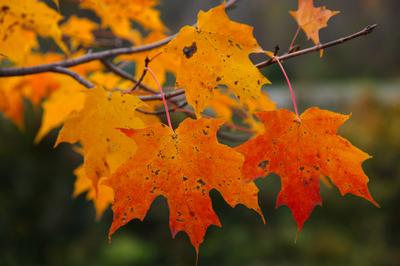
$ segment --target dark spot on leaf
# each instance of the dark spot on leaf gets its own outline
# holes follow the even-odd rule
[[[269,162],[268,160],[263,160],[265,161],[261,161],[258,165],[258,167],[259,167],[265,170]]]
[[[197,47],[196,42],[193,42],[191,46],[187,46],[183,48],[183,52],[186,58],[188,58],[188,59],[192,57],[197,51]]]

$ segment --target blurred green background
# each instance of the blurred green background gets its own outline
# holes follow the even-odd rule
[[[268,222],[264,226],[256,214],[240,206],[231,210],[216,191],[212,192],[213,204],[223,224],[222,228],[213,227],[208,230],[205,241],[200,250],[199,265],[400,265],[400,99],[399,30],[400,1],[391,0],[383,1],[373,0],[333,1],[316,1],[317,5],[325,5],[334,10],[340,10],[341,14],[330,21],[330,26],[320,34],[323,42],[355,32],[369,24],[378,23],[379,27],[373,34],[328,50],[321,60],[317,53],[285,62],[288,73],[293,80],[301,110],[314,106],[346,113],[352,112],[353,116],[341,130],[341,134],[357,146],[375,157],[364,163],[364,168],[370,179],[369,188],[381,206],[380,210],[365,201],[352,196],[341,197],[336,188],[329,189],[322,185],[323,208],[317,207],[295,243],[296,226],[287,207],[275,209],[274,204],[280,186],[279,177],[272,176],[256,181],[261,190],[260,204]],[[107,232],[113,215],[109,209],[100,221],[96,221],[93,206],[82,195],[75,199],[71,198],[74,178],[72,171],[82,160],[66,145],[52,149],[57,131],[53,133],[40,144],[34,146],[33,139],[40,124],[41,112],[26,103],[26,132],[19,131],[11,122],[0,115],[0,265],[195,265],[195,252],[184,233],[179,233],[174,241],[171,237],[168,226],[168,211],[165,199],[157,198],[144,222],[132,221],[114,235],[112,245],[108,244]],[[271,49],[278,44],[284,51],[297,27],[288,14],[288,10],[296,9],[296,0],[242,0],[230,14],[234,19],[254,25],[256,35],[263,48]],[[197,11],[215,5],[217,1],[196,1],[164,0],[161,7],[166,23],[173,33],[181,26],[195,21]],[[288,91],[283,82],[282,74],[275,65],[266,69],[265,73],[274,84],[266,88],[280,107],[291,108]],[[61,1],[61,9],[67,13],[73,2]],[[299,42],[302,47],[312,45],[301,35]]]

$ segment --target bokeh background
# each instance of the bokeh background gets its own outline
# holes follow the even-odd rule
[[[255,213],[240,206],[231,210],[216,191],[211,192],[215,207],[224,228],[210,227],[200,251],[199,265],[400,265],[400,68],[398,47],[400,43],[399,25],[400,1],[356,0],[349,1],[317,0],[317,5],[325,5],[334,10],[340,10],[341,14],[330,21],[329,27],[321,32],[321,41],[328,41],[357,31],[370,24],[380,24],[374,33],[326,51],[322,60],[316,53],[284,62],[294,85],[301,110],[314,106],[346,113],[352,112],[353,116],[341,130],[341,134],[375,157],[363,164],[370,179],[369,188],[382,208],[376,208],[367,202],[353,196],[340,197],[337,189],[322,186],[323,208],[317,207],[295,243],[297,229],[289,210],[284,207],[275,210],[274,204],[280,185],[278,176],[272,176],[256,181],[261,190],[260,205],[268,220],[264,226]],[[71,197],[74,179],[72,172],[82,161],[67,144],[53,150],[56,131],[38,145],[32,143],[40,123],[41,110],[34,109],[27,102],[25,131],[18,130],[11,122],[0,115],[0,265],[195,265],[195,252],[184,233],[179,233],[174,241],[171,237],[168,226],[168,211],[165,199],[157,198],[144,222],[132,221],[115,234],[111,245],[107,239],[107,231],[112,219],[112,213],[109,209],[101,220],[96,221],[93,206],[82,195],[75,199]],[[263,48],[272,50],[277,45],[286,50],[297,27],[287,10],[296,9],[296,0],[242,0],[230,14],[233,19],[255,26],[255,34]],[[163,0],[161,7],[163,18],[172,33],[183,25],[194,23],[198,9],[207,9],[216,4],[216,0]],[[280,107],[291,108],[289,94],[280,71],[275,65],[264,70],[273,84],[266,89]],[[64,15],[71,15],[75,2],[61,1],[61,9]],[[302,33],[298,41],[301,47],[311,46]]]

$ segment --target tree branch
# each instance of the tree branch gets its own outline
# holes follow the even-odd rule
[[[84,86],[88,88],[93,88],[94,86],[92,83],[81,76],[77,73],[69,69],[61,67],[53,67],[55,68],[51,70],[51,72],[63,74],[67,75],[71,77],[76,80]]]
[[[161,100],[162,98],[161,94],[154,94],[156,95],[151,95],[139,96],[139,98],[143,101],[148,101]],[[165,97],[166,99],[170,99],[177,96],[182,95],[186,92],[182,89],[179,89],[174,91],[165,93]]]
[[[294,52],[285,54],[277,57],[281,62],[285,60],[289,59],[310,53],[315,52],[338,45],[359,37],[367,35],[373,32],[373,31],[377,26],[377,24],[373,24],[366,27],[360,31],[351,35],[334,40],[326,43],[317,45],[309,48],[304,49]],[[260,69],[276,63],[277,62],[274,59],[268,60],[256,64],[257,68],[259,68]]]
[[[28,67],[20,67],[0,68],[0,77],[6,77],[27,75],[40,73],[47,72],[53,72],[56,67],[60,67],[67,68],[78,65],[86,63],[92,61],[99,60],[125,54],[130,54],[142,52],[152,50],[167,44],[174,38],[176,37],[177,33],[165,38],[161,40],[145,45],[122,48],[117,48],[104,51],[96,52],[87,54],[83,56],[58,62],[34,66]],[[228,9],[232,8],[238,0],[230,0],[225,3],[225,8]]]
[[[144,114],[149,115],[157,115],[166,114],[166,111],[164,109],[159,111],[148,111],[138,108],[135,110],[137,111]],[[179,109],[187,105],[188,103],[186,101],[182,101],[184,102],[178,104],[177,106],[171,107],[168,108],[168,112],[174,112]]]
[[[145,91],[149,92],[153,94],[157,94],[157,91],[140,82],[131,75],[126,72],[113,64],[105,59],[101,59],[102,64],[107,67],[110,71],[119,76],[136,84],[140,84],[138,86]]]

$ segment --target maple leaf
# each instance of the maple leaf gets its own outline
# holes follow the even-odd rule
[[[82,86],[64,86],[70,83],[68,81],[67,79],[67,83],[58,90],[51,95],[43,104],[43,114],[42,123],[40,128],[35,138],[35,142],[37,143],[46,135],[53,129],[61,125],[66,120],[69,115],[75,111],[79,111],[83,108],[86,95],[84,91],[87,90]]]
[[[108,177],[120,164],[128,159],[136,151],[136,143],[131,139],[126,137],[123,133],[119,132],[116,128],[140,128],[144,126],[142,121],[136,116],[134,110],[143,104],[139,98],[133,95],[125,94],[118,92],[110,92],[98,87],[86,91],[86,99],[83,108],[78,112],[72,113],[67,119],[57,138],[56,146],[62,142],[72,143],[79,142],[83,145],[84,165],[86,176],[92,181],[95,188],[102,177]]]
[[[194,120],[187,118],[180,125],[175,132],[161,123],[139,130],[124,129],[124,132],[135,140],[138,146],[137,152],[130,160],[123,164],[105,184],[111,186],[115,193],[115,199],[113,205],[114,219],[109,232],[110,236],[119,228],[134,218],[143,220],[149,208],[156,197],[160,195],[166,197],[170,211],[170,227],[173,237],[180,231],[186,232],[197,252],[207,229],[211,225],[222,226],[212,207],[209,191],[216,188],[228,204],[233,207],[240,203],[262,215],[257,198],[258,189],[253,182],[245,182],[241,174],[241,168],[244,158],[232,148],[218,143],[216,137],[216,133],[223,120],[204,119]]]
[[[24,121],[23,112],[24,107],[23,104],[23,95],[21,90],[17,87],[19,83],[20,79],[18,78],[9,78],[4,80],[0,84],[0,110],[4,115],[6,117],[12,121],[16,125],[20,128],[23,128]]]
[[[242,101],[249,99],[257,99],[261,94],[261,86],[269,82],[259,71],[254,65],[249,58],[250,53],[259,53],[263,52],[252,34],[253,28],[247,25],[238,23],[230,20],[225,11],[225,6],[221,5],[206,12],[200,11],[198,17],[198,27],[187,26],[183,27],[179,32],[177,37],[168,44],[165,49],[166,52],[175,54],[179,60],[179,67],[177,71],[177,86],[185,89],[188,102],[193,106],[197,115],[199,115],[213,97],[213,92],[218,85],[226,85]]]
[[[92,184],[92,181],[86,176],[84,166],[82,165],[73,171],[76,177],[74,185],[74,189],[73,196],[76,197],[82,193],[87,192],[86,199],[93,202],[96,212],[96,219],[99,220],[102,216],[104,212],[111,204],[113,202],[114,194],[111,188],[102,184],[106,178],[102,178],[99,182],[98,191],[97,195],[95,189]]]
[[[68,21],[61,25],[61,30],[63,34],[69,36],[71,39],[71,44],[73,48],[77,48],[78,46],[82,44],[87,46],[91,46],[95,40],[95,36],[93,35],[93,31],[98,28],[98,25],[94,22],[86,18],[82,18],[74,16],[71,16]]]
[[[43,114],[41,126],[35,138],[35,143],[37,143],[53,129],[62,125],[71,113],[80,111],[83,107],[86,96],[85,91],[88,89],[75,80],[68,76],[55,74],[57,75],[52,76],[53,80],[57,83],[59,88],[48,96],[42,104],[43,110]],[[73,67],[72,70],[82,75],[86,75],[101,68],[98,62],[93,61],[89,63]]]
[[[0,111],[4,113],[7,118],[11,119],[21,130],[24,125],[24,99],[27,99],[31,101],[34,107],[38,107],[42,100],[43,99],[59,88],[59,84],[57,80],[58,75],[50,73],[41,73],[41,74],[29,76],[4,78],[0,84],[0,93],[1,97],[0,104]],[[45,55],[37,54],[32,54],[25,60],[28,65],[36,64],[39,62],[52,62],[59,59],[59,55],[49,53]]]
[[[320,193],[320,176],[327,176],[338,188],[342,195],[349,193],[363,198],[378,206],[370,194],[367,187],[368,179],[362,169],[361,163],[371,156],[351,145],[349,141],[337,135],[337,130],[350,116],[310,107],[300,116],[301,122],[297,119],[295,114],[286,110],[281,110],[257,113],[265,126],[265,133],[256,137],[236,148],[246,157],[243,167],[243,173],[246,178],[251,179],[273,173],[279,175],[281,179],[281,190],[278,196],[276,206],[287,205],[291,210],[300,230],[316,205],[321,205],[322,201]]]
[[[17,54],[22,52],[18,49],[14,49],[22,43],[24,52],[28,51],[32,48],[36,46],[36,42],[32,33],[36,33],[43,37],[51,37],[64,52],[68,53],[68,50],[62,40],[62,35],[57,23],[63,18],[59,13],[52,9],[42,2],[31,0],[2,0],[0,6],[0,19],[2,22],[0,25],[0,51],[1,54],[11,59],[16,59],[18,62],[22,60],[21,56]],[[32,32],[29,34],[25,33]]]
[[[313,0],[298,0],[298,11],[290,11],[291,16],[295,19],[297,23],[307,35],[308,39],[310,39],[316,44],[320,44],[319,31],[323,28],[327,27],[327,23],[330,18],[340,13],[339,11],[332,11],[328,9],[324,6],[320,7],[314,7]]]
[[[159,11],[154,8],[158,5],[158,1],[154,0],[83,0],[81,3],[81,7],[93,10],[101,18],[103,27],[109,27],[118,36],[130,40],[135,43],[139,40],[140,32],[131,28],[131,21],[138,23],[147,29],[164,32],[166,29],[161,20]]]

